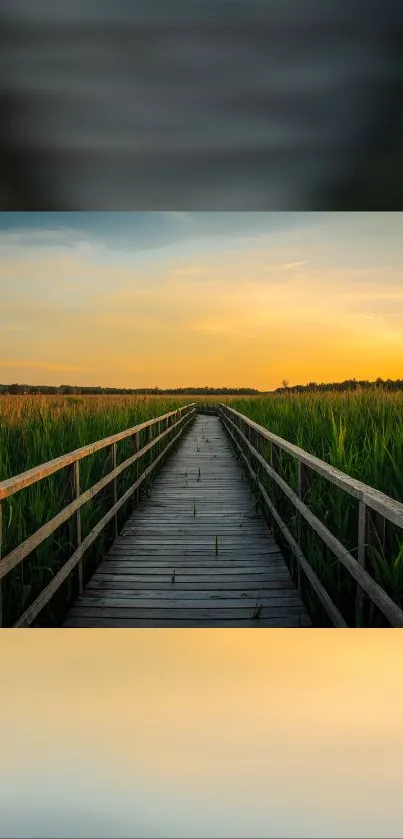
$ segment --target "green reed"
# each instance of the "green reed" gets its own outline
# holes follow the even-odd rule
[[[66,453],[173,410],[191,401],[187,398],[125,397],[1,396],[0,401],[0,481],[4,480]],[[74,550],[74,520],[61,527],[3,579],[3,625],[11,625],[22,612],[48,583]],[[72,500],[71,471],[66,468],[13,495],[2,503],[3,521],[2,555],[5,555],[61,510]],[[82,492],[91,486],[111,469],[108,450],[104,449],[80,461],[80,487]],[[81,508],[82,538],[86,535],[112,505],[112,489],[108,487]],[[43,621],[57,623],[73,593],[76,582],[73,575],[44,611]],[[88,552],[85,561],[85,577],[92,573],[111,541],[111,527],[107,527]],[[123,472],[117,479],[118,497],[135,481],[137,468],[135,464]],[[125,440],[117,445],[117,464],[121,463],[134,452],[130,440]],[[126,506],[118,515],[119,527],[130,511]],[[141,432],[140,446],[146,443],[146,432]],[[147,466],[147,454],[139,466],[144,462]]]
[[[399,501],[403,502],[403,394],[375,390],[349,393],[283,394],[231,401],[231,406],[279,436],[297,445],[354,478],[376,488]],[[357,502],[331,483],[311,472],[311,479],[307,502],[313,511],[355,556],[357,552]],[[356,618],[355,610],[356,584],[338,560],[334,558],[308,525],[302,523],[302,547],[307,557],[349,624],[354,625]],[[367,569],[403,609],[403,532],[387,523],[384,548],[374,546],[369,551]],[[281,490],[270,478],[265,477],[264,482],[279,511],[295,537],[297,533],[297,515]],[[297,461],[283,452],[280,459],[282,476],[296,491],[297,487]],[[365,622],[382,626],[383,620],[377,610],[367,604]],[[269,460],[270,446],[265,445],[264,455]],[[312,600],[312,595],[307,592],[307,597]]]

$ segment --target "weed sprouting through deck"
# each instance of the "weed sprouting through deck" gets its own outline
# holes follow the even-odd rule
[[[261,591],[259,590],[256,601],[252,617],[254,618],[254,619],[259,617],[261,613],[262,608],[262,604],[258,605],[258,602],[260,597]]]

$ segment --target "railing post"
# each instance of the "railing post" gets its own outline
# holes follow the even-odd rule
[[[151,443],[153,438],[153,426],[149,425],[147,429],[147,443]],[[154,451],[155,450],[151,449],[148,454],[148,464],[150,467],[152,463],[154,458]]]
[[[259,437],[258,433],[256,429],[253,429],[254,436],[253,439],[253,445],[255,450],[259,453],[260,453],[259,441]],[[259,462],[256,458],[255,463],[255,470],[257,477],[258,479],[259,477],[261,467]]]
[[[306,465],[302,461],[298,460],[298,475],[297,490],[298,496],[302,502],[306,496],[309,487],[309,479]],[[297,525],[297,540],[299,545],[300,545],[302,534],[302,518],[301,514],[298,514]]]
[[[117,444],[113,443],[111,447],[111,472],[115,469],[117,465]],[[117,502],[117,480],[115,476],[112,482],[112,499],[113,507]],[[117,514],[115,514],[113,519],[114,535],[114,540],[118,539],[118,527]]]
[[[140,432],[137,432],[134,434],[133,447],[136,454],[139,451],[140,445]],[[140,493],[139,488],[137,488],[134,495],[135,505],[136,510],[139,505],[139,499]],[[135,481],[137,482],[139,478],[139,460],[137,460],[135,466]]]
[[[162,422],[160,419],[157,424],[157,436],[159,437],[161,433]],[[156,452],[158,456],[161,453],[162,449],[162,442],[160,441],[157,445],[157,450]]]
[[[305,500],[307,492],[309,488],[309,479],[306,465],[300,460],[298,460],[298,468],[297,491],[298,496],[301,501]],[[302,532],[302,522],[303,518],[301,513],[297,512],[297,541],[300,548],[301,548]],[[301,591],[302,580],[300,564],[297,562],[297,582],[298,590]]]
[[[369,547],[374,547],[384,555],[385,547],[385,530],[386,522],[384,516],[371,509],[367,508],[367,539]]]
[[[80,494],[80,461],[75,461],[72,465],[72,467],[73,500],[79,498]],[[78,508],[74,516],[74,521],[75,531],[74,538],[76,549],[80,546],[82,539],[81,516],[81,508]],[[83,593],[83,558],[81,558],[78,564],[78,586],[79,596]]]
[[[2,556],[2,550],[3,528],[3,511],[2,513],[3,507],[1,500],[0,503],[0,561]],[[0,629],[3,625],[3,609],[2,588],[3,578],[0,581]]]
[[[256,429],[254,429],[254,439],[253,443],[254,447],[257,451],[259,450],[258,445],[258,433]],[[257,466],[256,468],[258,468]]]
[[[265,474],[260,461],[257,458],[256,463],[256,470],[255,468],[258,482],[259,480],[264,486],[265,484],[264,476]],[[255,429],[255,436],[256,438],[255,443],[255,447],[257,451],[260,456],[262,455],[262,439],[260,433]],[[264,509],[265,504],[262,508]]]
[[[245,428],[245,435],[250,445],[251,445],[251,427],[248,422]],[[247,454],[248,462],[250,462],[251,458],[251,453],[249,447],[245,445],[246,452]]]
[[[371,509],[363,502],[359,500],[358,509],[358,532],[357,561],[365,568],[372,547],[384,554],[385,544],[385,519],[382,515]],[[365,626],[364,603],[364,593],[357,582],[356,607],[356,626]]]
[[[361,566],[365,568],[366,560],[366,543],[367,521],[367,508],[364,502],[359,501],[358,506],[358,542],[357,559]],[[356,618],[356,627],[363,625],[363,619],[364,595],[359,583],[357,583],[356,602],[355,606]]]
[[[277,445],[271,442],[270,462],[273,469],[280,475],[280,457],[278,447]]]
[[[254,445],[253,430],[249,425],[248,428],[248,435],[247,433],[248,440],[252,447]],[[249,449],[248,451],[248,461],[253,463],[253,457]]]

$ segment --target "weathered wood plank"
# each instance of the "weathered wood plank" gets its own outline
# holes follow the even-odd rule
[[[211,562],[207,561],[199,561],[200,558],[181,558],[173,557],[163,558],[159,561],[154,561],[148,560],[143,562],[131,557],[124,557],[117,560],[110,558],[102,564],[106,572],[112,571],[117,572],[121,569],[129,569],[133,571],[152,573],[157,569],[165,570],[174,567],[184,570],[188,569],[189,572],[198,572],[209,571],[215,573],[221,572],[232,573],[263,573],[267,574],[277,568],[278,564],[282,559],[281,555],[277,555],[272,563],[263,561],[253,562],[244,561],[236,562],[235,560]]]
[[[276,565],[267,566],[227,565],[219,564],[215,567],[211,566],[199,567],[197,562],[183,565],[173,560],[164,564],[154,565],[140,565],[136,562],[128,563],[103,563],[97,574],[100,578],[106,574],[144,576],[163,575],[176,569],[176,574],[195,576],[206,579],[211,576],[220,576],[223,580],[232,577],[236,579],[240,576],[252,579],[263,576],[268,580],[274,577],[284,577],[289,574],[289,570],[277,569]]]
[[[193,523],[189,522],[186,526],[182,521],[182,526],[168,523],[165,527],[161,526],[152,527],[148,522],[144,527],[139,528],[133,527],[127,532],[122,532],[121,537],[116,540],[115,545],[126,544],[126,537],[152,539],[164,538],[180,539],[189,537],[193,539],[196,534],[207,539],[219,533],[222,537],[233,538],[237,541],[241,538],[249,538],[258,537],[268,541],[268,534],[260,527],[251,527],[240,522],[235,522],[231,525],[227,524],[206,525],[202,522],[197,521]]]
[[[248,582],[253,582],[257,587],[265,583],[267,577],[264,573],[258,574],[226,574],[222,573],[212,574],[203,574],[203,575],[183,573],[176,571],[175,578],[182,582],[187,582],[203,587],[205,583],[212,582],[220,583],[224,585],[228,582],[233,582],[242,585]],[[174,566],[172,569],[164,574],[158,572],[147,574],[141,574],[133,573],[131,576],[133,582],[148,582],[152,588],[153,583],[167,582],[173,578]],[[96,579],[101,579],[101,575],[96,574]]]
[[[164,558],[157,562],[149,560],[142,561],[136,558],[128,557],[126,562],[117,562],[109,560],[104,566],[106,572],[113,570],[117,572],[119,568],[124,569],[129,568],[150,573],[158,569],[162,570],[172,568],[174,564],[176,568],[191,571],[212,571],[216,573],[220,571],[249,573],[249,571],[267,573],[280,573],[277,568],[277,564],[281,559],[281,555],[277,554],[275,559],[278,560],[271,563],[263,561],[253,562],[249,560],[238,561],[234,560],[222,561],[200,561],[199,557],[197,561],[190,559],[179,559],[176,557]]]
[[[195,590],[195,582],[183,582],[180,577],[176,578],[175,584],[172,584],[171,579],[159,583],[141,582],[133,582],[129,577],[110,575],[106,575],[101,580],[91,581],[86,588],[86,593],[93,591],[162,591],[166,590],[171,591],[174,587],[176,591],[191,591]],[[263,583],[257,586],[255,581],[231,582],[221,580],[218,582],[203,582],[202,591],[222,591],[226,592],[235,591],[239,592],[250,591],[257,597],[259,592],[270,591],[277,589],[285,590],[294,588],[292,580],[285,578],[274,578],[270,580],[265,579]]]
[[[77,599],[76,607],[83,605],[88,606],[94,604],[99,606],[117,604],[125,608],[137,606],[158,607],[162,605],[185,608],[211,605],[215,607],[236,608],[248,605],[254,606],[257,602],[263,605],[284,605],[289,604],[300,606],[300,599],[297,591],[283,589],[263,590],[245,590],[233,591],[219,590],[215,592],[196,589],[180,592],[173,584],[173,590],[156,590],[152,589],[139,591],[135,590],[130,591],[115,589],[101,591],[92,589],[87,590],[85,601],[81,598]]]
[[[166,629],[187,628],[206,628],[206,620],[183,619],[171,617],[171,619],[139,619],[133,618],[97,616],[89,615],[81,615],[77,617],[70,616],[64,626],[70,628],[160,628]],[[285,617],[276,617],[252,619],[209,619],[208,628],[239,629],[290,628],[312,628],[312,623],[303,615],[291,616]]]
[[[210,416],[196,419],[177,450],[167,462],[150,488],[148,497],[142,499],[69,615],[64,626],[252,626],[310,626],[310,621],[279,548],[260,513],[255,507],[256,499],[234,454],[234,449],[218,417]],[[258,617],[253,618],[258,604]]]
[[[191,607],[185,608],[181,605],[177,607],[171,604],[167,606],[141,606],[123,607],[119,604],[113,605],[91,606],[90,598],[83,606],[72,608],[71,617],[91,615],[99,617],[121,618],[124,614],[125,618],[148,619],[173,619],[177,612],[177,617],[183,620],[188,619],[204,620],[207,622],[211,619],[250,619],[254,610],[254,605],[245,605],[238,608],[213,605],[210,607],[200,606],[196,604]],[[304,615],[304,610],[300,604],[292,605],[277,605],[263,606],[260,614],[263,619],[267,617],[281,617],[285,619],[289,616]]]

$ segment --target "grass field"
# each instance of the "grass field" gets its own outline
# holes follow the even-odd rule
[[[270,430],[355,477],[403,502],[403,394],[374,391],[367,392],[318,394],[295,394],[222,399]],[[196,400],[189,397],[176,398],[119,396],[94,397],[32,396],[1,396],[0,401],[0,481],[79,447]],[[71,498],[71,488],[64,470],[18,493],[3,504],[3,556],[61,509]],[[13,621],[51,578],[71,552],[71,536],[67,525],[48,540],[3,581],[5,625]],[[357,515],[356,502],[323,479],[314,477],[308,504],[353,554],[357,547]],[[303,550],[346,618],[353,620],[356,587],[349,576],[306,526],[303,530]],[[370,572],[402,607],[403,605],[403,545],[401,532],[387,525],[385,549],[372,551]],[[105,473],[106,451],[91,456],[82,463],[82,489],[86,489]],[[106,490],[82,510],[83,537],[94,526],[110,503]],[[268,488],[280,512],[292,531],[296,533],[295,513],[279,490],[267,479]],[[97,563],[107,547],[111,534],[105,533],[97,541],[87,561],[88,574]],[[296,489],[296,464],[287,456],[282,456],[283,477]],[[133,477],[129,469],[118,483],[119,495],[126,489]],[[44,613],[44,620],[57,622],[57,604]],[[119,463],[129,455],[128,444],[122,443],[117,450]],[[378,616],[371,611],[364,622],[377,623]],[[63,591],[59,598],[69,599],[71,591]]]
[[[168,412],[191,402],[189,398],[128,397],[112,396],[102,397],[36,396],[0,396],[0,481],[83,446]],[[6,554],[62,509],[72,498],[72,488],[65,468],[18,493],[3,502],[3,533],[2,556]],[[11,624],[44,587],[73,551],[71,528],[68,524],[59,529],[3,580],[3,625]],[[87,489],[108,472],[107,451],[103,450],[83,460],[80,467],[81,490]],[[107,488],[82,508],[82,537],[86,535],[112,504]],[[87,555],[85,569],[88,575],[104,554],[111,541],[111,529],[105,529]],[[50,606],[44,610],[44,623],[58,622],[57,616],[63,609],[63,603],[71,600],[70,582],[66,582]],[[134,466],[118,477],[118,495],[122,494],[134,480]],[[118,443],[117,464],[132,454],[129,440]],[[125,512],[124,508],[118,521],[124,520]]]
[[[268,429],[352,476],[403,502],[403,392],[391,393],[375,390],[344,393],[288,394],[232,401],[232,406]],[[315,475],[309,495],[309,506],[355,556],[357,549],[357,502],[325,480]],[[350,576],[307,526],[303,528],[302,548],[331,595],[349,621],[354,621],[356,587]],[[403,535],[401,530],[387,523],[384,550],[380,544],[370,552],[368,570],[398,603],[403,608]],[[279,488],[266,478],[268,488],[291,531],[296,535],[296,519],[294,511]],[[284,479],[296,490],[297,486],[296,460],[284,454],[281,459]],[[374,610],[368,610],[365,622],[376,623],[380,617]]]

